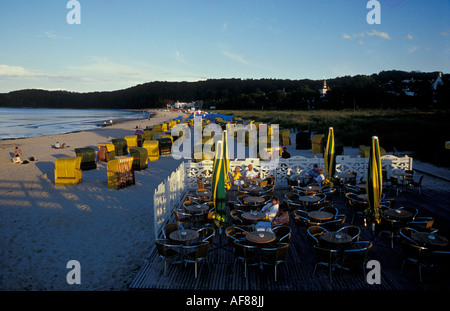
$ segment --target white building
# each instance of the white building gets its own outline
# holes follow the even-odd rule
[[[320,91],[321,98],[322,97],[324,97],[330,89],[330,87],[327,87],[326,79],[324,77],[324,82],[323,87]]]

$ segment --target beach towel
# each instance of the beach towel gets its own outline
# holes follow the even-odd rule
[[[20,164],[22,162],[20,158],[21,157],[14,157],[12,160],[14,164]]]

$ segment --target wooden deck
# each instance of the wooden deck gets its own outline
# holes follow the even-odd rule
[[[178,264],[168,265],[167,276],[164,276],[164,261],[158,257],[155,247],[151,252],[148,258],[132,282],[129,286],[131,290],[225,291],[280,292],[309,292],[326,291],[331,292],[354,291],[391,291],[424,291],[449,290],[450,286],[449,276],[436,273],[431,270],[424,269],[422,274],[423,280],[419,282],[417,267],[411,264],[405,266],[403,273],[400,273],[402,258],[402,250],[397,242],[392,250],[388,238],[372,238],[372,233],[360,222],[356,222],[362,229],[360,240],[371,240],[374,244],[369,255],[369,260],[375,259],[381,263],[381,284],[375,285],[368,284],[362,270],[336,271],[333,275],[333,282],[331,283],[326,269],[318,269],[314,275],[315,254],[314,250],[306,240],[305,229],[296,227],[291,216],[290,224],[292,232],[287,262],[278,267],[278,279],[275,283],[273,266],[264,266],[262,270],[257,266],[249,267],[247,280],[244,276],[244,266],[239,261],[233,271],[234,255],[232,249],[227,246],[225,233],[219,234],[217,229],[214,244],[214,248],[209,251],[208,259],[211,270],[209,273],[206,263],[200,263],[198,279],[194,279],[194,267],[191,263],[186,266]],[[409,205],[419,208],[419,215],[435,217],[435,227],[448,236],[447,232],[450,227],[449,204],[450,200],[450,191],[428,188],[424,187],[422,197],[416,192],[400,193],[395,203],[397,207]],[[337,194],[334,201],[340,213],[344,213],[345,209],[344,197]],[[287,190],[277,190],[277,195],[282,199]],[[396,197],[394,192],[390,197]]]

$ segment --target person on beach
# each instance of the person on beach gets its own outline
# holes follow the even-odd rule
[[[54,146],[55,149],[61,149],[65,147],[65,143],[62,144],[62,145],[58,142],[56,142],[56,144]]]
[[[22,153],[21,149],[17,146],[16,146],[13,153],[14,157],[13,156],[12,162],[15,164],[20,164],[22,162],[20,157],[22,154]]]
[[[23,154],[22,153],[21,149],[17,146],[16,146],[13,153],[14,155],[14,157],[19,157]]]

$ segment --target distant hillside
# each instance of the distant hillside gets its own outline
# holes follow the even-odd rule
[[[63,91],[23,90],[0,94],[0,107],[59,108],[94,108],[133,109],[165,107],[179,100],[185,102],[202,101],[205,109],[213,105],[218,109],[332,109],[355,108],[412,108],[444,107],[450,98],[450,77],[445,73],[440,79],[442,83],[435,83],[440,73],[436,72],[426,73],[397,71],[393,70],[371,75],[345,76],[327,80],[327,92],[323,97],[320,92],[324,84],[323,80],[244,79],[213,79],[196,82],[150,82],[126,89],[108,92],[79,93]]]

